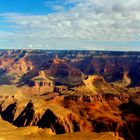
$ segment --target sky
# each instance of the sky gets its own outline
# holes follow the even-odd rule
[[[123,51],[140,51],[140,0],[0,0],[0,49],[44,49],[55,50],[53,49],[61,50],[65,49],[72,50],[100,50]]]

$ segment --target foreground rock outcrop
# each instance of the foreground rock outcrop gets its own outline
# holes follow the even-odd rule
[[[42,129],[49,129],[52,133],[57,134],[65,134],[76,132],[86,133],[95,132],[101,133],[104,132],[117,132],[119,136],[123,137],[127,140],[138,140],[139,136],[140,122],[140,114],[139,116],[140,107],[137,103],[136,97],[132,98],[129,94],[129,91],[126,91],[126,93],[120,94],[117,91],[121,89],[117,89],[116,93],[109,93],[103,92],[96,94],[90,90],[90,92],[81,94],[81,91],[77,90],[78,87],[74,89],[69,90],[64,94],[55,96],[49,98],[49,94],[41,96],[34,95],[34,96],[26,98],[27,97],[18,98],[18,96],[7,98],[7,100],[2,100],[5,98],[1,98],[0,104],[1,111],[0,111],[2,119],[9,122],[17,127],[27,127],[34,126],[38,127]],[[96,90],[96,86],[100,83],[100,90],[105,86],[103,85],[110,86],[101,78],[97,79],[96,75],[93,79],[90,77],[96,84],[92,84]],[[95,78],[99,82],[98,84],[95,82]],[[72,93],[70,96],[70,91]],[[101,84],[100,82],[104,82]],[[75,90],[75,92],[71,91]]]
[[[99,140],[123,140],[123,138],[119,137],[117,133],[110,132],[108,133],[100,133],[102,134],[94,133],[73,133],[69,134],[59,135],[58,136],[53,133],[48,129],[43,129],[36,127],[23,127],[19,128],[15,127],[9,123],[4,121],[1,118],[0,121],[0,140],[7,140],[11,139],[18,140],[23,140],[27,139],[32,140],[43,140],[47,139],[52,140],[61,140],[59,139],[68,140],[76,140],[78,136],[81,140]]]

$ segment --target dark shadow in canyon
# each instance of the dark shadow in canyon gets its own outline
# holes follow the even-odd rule
[[[34,115],[33,104],[30,102],[29,102],[26,107],[21,113],[13,122],[14,125],[18,127],[29,126],[33,120]]]
[[[13,122],[14,116],[16,109],[16,102],[12,104],[10,104],[2,113],[1,111],[1,115],[2,119],[11,123]]]
[[[58,119],[54,113],[49,109],[48,108],[40,120],[38,121],[37,126],[41,127],[42,128],[50,128],[57,134],[61,134],[65,133],[65,129],[63,125],[58,121]]]

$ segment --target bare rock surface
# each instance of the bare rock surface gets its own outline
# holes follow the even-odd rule
[[[18,50],[0,50],[0,117],[1,115],[0,124],[0,139],[6,140],[13,139],[17,140],[28,139],[48,139],[52,140],[63,139],[75,139],[79,138],[82,140],[95,140],[121,140],[123,138],[127,140],[139,140],[140,138],[139,132],[140,128],[140,68],[140,53],[132,52],[134,53],[126,52],[109,52],[87,51],[62,51]]]

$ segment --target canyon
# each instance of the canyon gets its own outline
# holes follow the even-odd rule
[[[30,138],[43,139],[47,138],[52,139],[76,139],[79,137],[84,140],[88,139],[115,140],[139,140],[140,138],[139,132],[140,128],[140,52],[119,52],[97,51],[61,51],[29,50],[0,50],[0,117],[1,115],[0,123],[2,127],[6,127],[4,131],[0,126],[0,139],[6,140],[10,138],[21,139]],[[19,135],[15,133],[19,131]],[[10,135],[7,135],[9,131]]]

